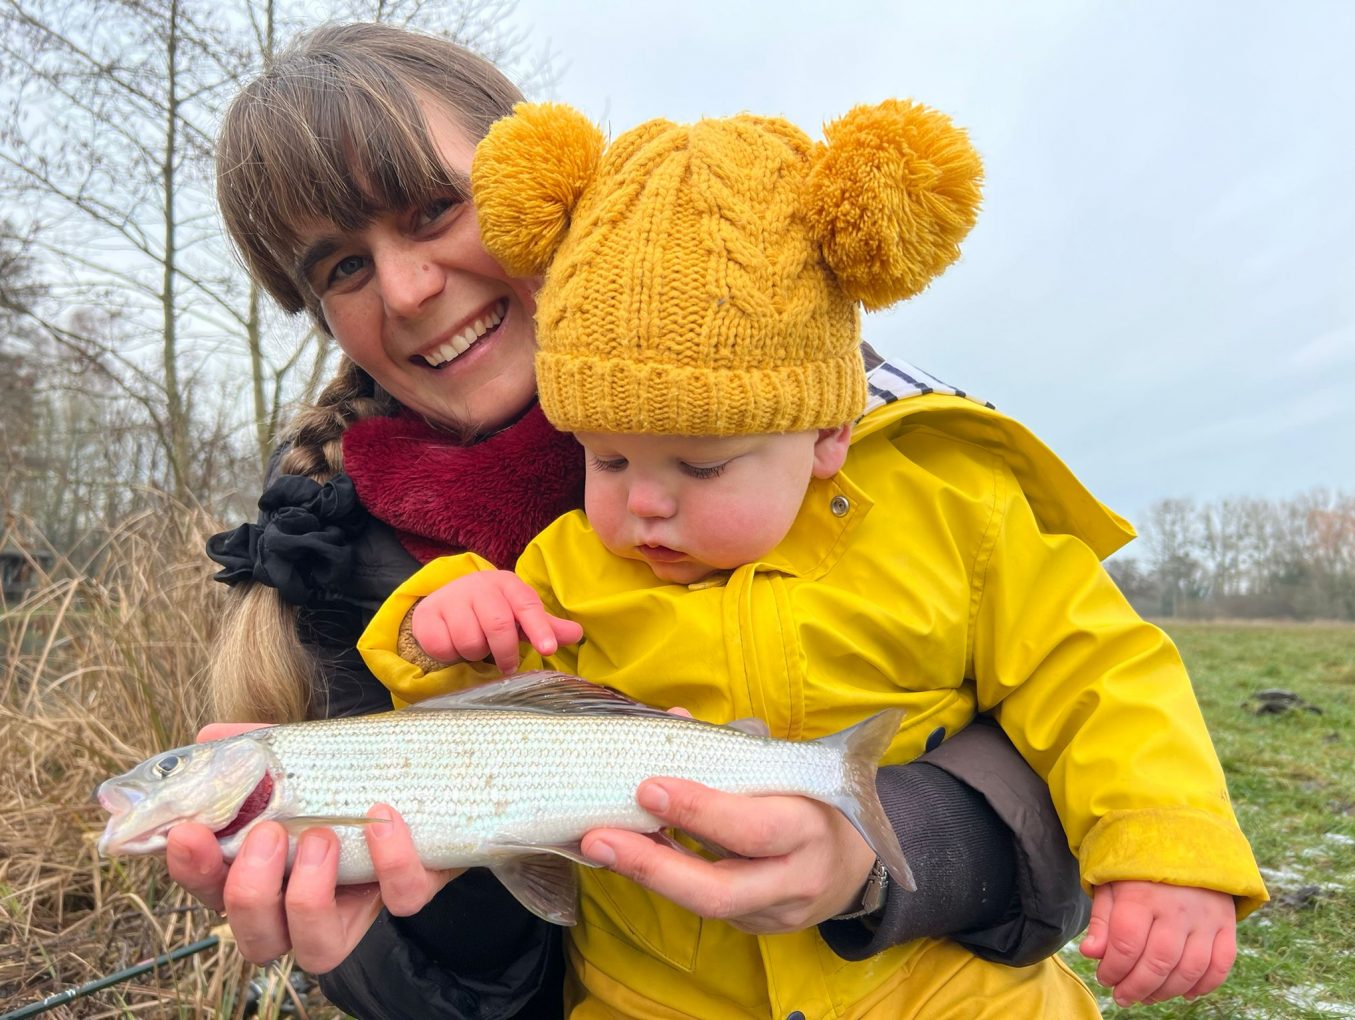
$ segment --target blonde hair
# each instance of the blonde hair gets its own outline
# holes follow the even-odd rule
[[[476,141],[522,97],[518,89],[490,62],[447,40],[381,24],[329,25],[300,38],[232,101],[224,117],[216,151],[218,200],[229,237],[252,277],[289,312],[306,311],[327,331],[318,298],[297,272],[302,232],[316,223],[334,223],[342,230],[358,229],[384,210],[417,207],[452,193],[468,199],[465,181],[445,165],[426,124],[422,103],[434,103]],[[282,722],[326,713],[315,695],[323,682],[317,661],[297,637],[295,608],[266,586],[249,582],[235,588],[208,677],[212,714],[220,720]],[[293,416],[279,470],[324,482],[342,469],[342,437],[349,424],[364,417],[394,413],[395,404],[360,367],[345,357],[336,376],[314,402]]]

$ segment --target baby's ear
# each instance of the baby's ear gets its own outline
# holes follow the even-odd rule
[[[846,294],[869,309],[882,308],[918,293],[959,256],[959,243],[974,225],[980,202],[981,162],[964,131],[943,114],[907,100],[889,100],[876,106],[860,106],[825,127],[826,142],[816,147],[806,193],[806,212],[828,263]]]
[[[819,429],[814,449],[813,477],[824,479],[830,478],[840,470],[848,454],[852,427],[851,422],[837,427]]]
[[[542,275],[568,230],[575,205],[595,176],[605,142],[601,130],[578,111],[561,103],[517,103],[512,115],[497,121],[476,148],[471,171],[472,195],[485,248],[511,275],[522,277]]]

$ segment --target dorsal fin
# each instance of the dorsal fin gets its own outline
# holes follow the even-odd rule
[[[666,711],[636,701],[611,688],[598,685],[572,675],[548,671],[532,671],[435,697],[410,705],[406,711],[460,709],[512,709],[563,714],[610,714],[668,716]]]

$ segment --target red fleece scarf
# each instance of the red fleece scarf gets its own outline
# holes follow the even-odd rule
[[[343,438],[345,472],[352,479],[358,497],[372,515],[393,527],[406,550],[421,562],[462,550],[474,551],[502,568],[510,568],[530,540],[557,516],[582,505],[584,466],[582,450],[570,435],[555,431],[536,404],[523,417],[508,427],[471,445],[460,445],[455,438],[411,414],[363,419],[349,426]]]

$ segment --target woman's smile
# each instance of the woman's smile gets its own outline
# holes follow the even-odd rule
[[[501,298],[463,327],[451,331],[424,351],[411,357],[412,362],[440,370],[475,348],[483,342],[490,343],[498,334],[498,327],[508,313],[508,300]]]

